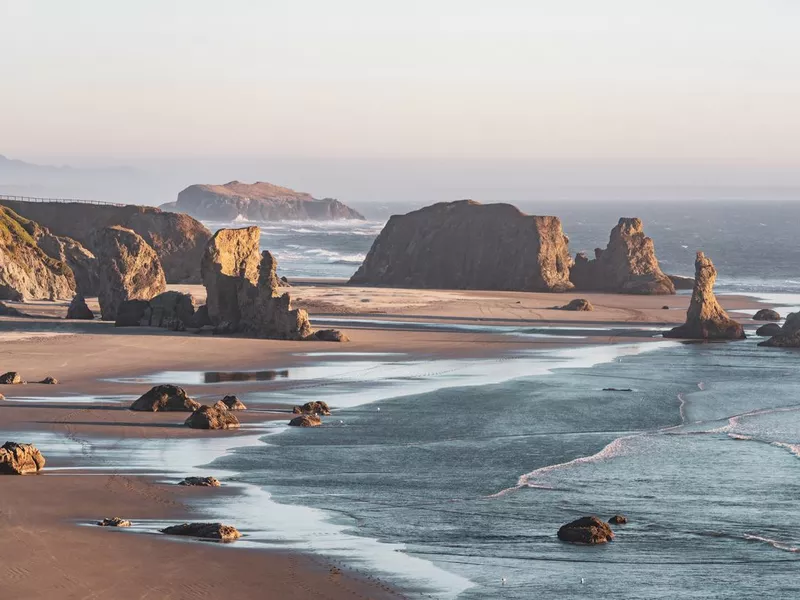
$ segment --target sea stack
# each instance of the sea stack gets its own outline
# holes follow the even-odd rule
[[[573,287],[569,280],[570,259],[567,238],[557,217],[526,215],[510,204],[482,204],[469,199],[437,204],[403,215],[392,216],[375,241],[363,263],[350,280],[349,284],[417,288],[540,291],[566,291]]]
[[[618,224],[612,229],[606,249],[595,248],[595,258],[591,261],[584,252],[577,255],[570,273],[570,279],[578,290],[634,294],[666,295],[675,293],[675,286],[672,280],[661,271],[655,252],[653,240],[644,234],[642,221],[638,218],[620,218]]]
[[[116,321],[121,304],[130,300],[149,300],[166,291],[166,281],[163,269],[156,253],[139,235],[132,230],[117,226],[100,229],[93,238],[93,245],[96,251],[100,276],[98,299],[100,304],[102,319]]]
[[[739,323],[731,319],[717,301],[713,291],[713,287],[717,276],[717,272],[711,260],[702,253],[698,251],[695,264],[695,283],[685,324],[664,333],[664,337],[675,338],[711,340],[736,339],[745,339],[745,334],[743,328]]]
[[[279,281],[276,275],[277,262],[270,252],[259,253],[260,230],[257,226],[239,229],[221,229],[211,238],[203,256],[201,268],[203,283],[207,291],[207,304],[208,316],[213,324],[227,331],[249,333],[261,338],[300,340],[313,335],[307,312],[302,309],[292,309],[290,295],[278,293]]]

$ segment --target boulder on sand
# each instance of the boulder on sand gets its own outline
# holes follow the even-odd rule
[[[350,340],[348,336],[339,330],[331,329],[326,329],[322,330],[315,331],[310,337],[306,339],[327,342],[349,342]]]
[[[117,312],[117,316],[115,322],[115,327],[134,327],[140,325],[149,306],[148,300],[134,300],[128,300],[121,303]]]
[[[671,338],[697,339],[708,340],[737,339],[745,339],[745,334],[743,328],[739,323],[731,319],[717,301],[713,291],[714,284],[717,276],[717,272],[711,260],[705,256],[702,252],[698,252],[695,264],[696,274],[694,287],[690,304],[687,313],[686,323],[664,333],[664,337]]]
[[[73,298],[67,310],[66,319],[77,320],[94,320],[94,313],[89,308],[84,298],[81,294],[77,294]]]
[[[781,317],[779,313],[772,309],[762,309],[757,311],[753,317],[753,320],[764,321],[780,321]]]
[[[220,405],[225,408],[229,410],[246,410],[246,405],[234,395],[227,395],[218,401],[215,405]]]
[[[756,331],[756,335],[762,337],[771,337],[780,335],[782,332],[782,328],[779,324],[775,323],[768,323],[759,327]]]
[[[5,385],[12,385],[23,384],[25,383],[21,376],[18,372],[8,372],[0,375],[0,384]]]
[[[278,291],[279,285],[276,273],[276,261],[272,254],[266,251],[259,254],[260,231],[257,226],[239,229],[223,229],[215,233],[209,242],[201,264],[201,271],[207,294],[207,308],[209,320],[215,326],[231,332],[246,332],[261,338],[299,340],[307,338],[312,332],[306,311],[302,309],[292,309],[290,295],[286,293],[280,295]]]
[[[759,343],[759,346],[794,348],[800,348],[800,312],[788,314],[780,332],[764,342]]]
[[[661,270],[656,256],[652,239],[644,235],[642,221],[637,218],[620,218],[618,224],[612,229],[606,249],[595,248],[595,257],[592,261],[583,253],[579,253],[576,257],[570,273],[570,280],[577,290],[598,291],[617,293],[661,295],[675,293],[674,283]]]
[[[294,414],[308,414],[329,416],[331,414],[329,407],[325,401],[310,401],[301,406],[296,406],[292,409]]]
[[[182,330],[192,323],[195,312],[192,295],[176,291],[167,291],[152,298],[149,302],[140,321],[140,325],[145,326],[166,328],[173,330]]]
[[[609,542],[614,539],[614,534],[608,524],[595,516],[587,516],[578,519],[563,526],[559,529],[557,535],[560,540],[571,543],[595,545]]]
[[[215,478],[210,476],[204,477],[195,477],[187,477],[178,483],[182,486],[205,487],[220,487],[220,482]]]
[[[39,472],[45,465],[45,458],[41,453],[34,445],[7,441],[0,449],[0,474],[14,474],[21,475],[35,473]]]
[[[574,299],[567,304],[562,306],[554,307],[559,310],[572,311],[594,311],[592,304],[588,300],[584,299]]]
[[[163,534],[185,536],[224,541],[231,541],[240,538],[241,534],[235,527],[218,523],[183,523],[183,524],[171,526],[160,530]]]
[[[187,395],[184,389],[174,385],[166,384],[156,386],[152,388],[138,399],[130,406],[130,410],[155,412],[160,411],[175,411],[190,412],[194,411],[200,407],[200,403],[194,400]]]
[[[439,203],[402,215],[392,216],[374,242],[363,263],[348,282],[353,285],[376,285],[413,288],[542,291],[566,291],[573,287],[569,280],[570,258],[567,239],[557,216],[528,216],[510,204],[482,204],[469,199],[453,202]]]
[[[123,519],[119,517],[113,517],[111,518],[105,518],[101,521],[97,523],[98,526],[109,527],[129,527],[132,525],[131,521]]]
[[[166,290],[166,281],[163,269],[155,251],[134,231],[118,226],[102,228],[94,234],[93,245],[98,261],[98,269],[100,277],[98,295],[103,320],[116,321],[118,312],[122,303],[129,300],[149,300]]]
[[[294,418],[289,422],[289,426],[306,427],[312,427],[321,426],[322,422],[320,417],[315,414],[304,414]]]
[[[226,408],[222,408],[218,406],[211,406],[203,405],[196,409],[186,420],[184,424],[190,428],[201,429],[211,429],[215,430],[239,428],[240,424],[238,418]]]
[[[48,385],[56,385],[58,384],[58,380],[53,377],[50,376],[46,377],[42,380],[37,383]]]

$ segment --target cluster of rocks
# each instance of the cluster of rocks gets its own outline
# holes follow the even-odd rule
[[[759,346],[786,348],[800,348],[800,312],[789,314],[780,330],[771,329],[768,334],[773,336],[763,342],[759,343]]]
[[[685,324],[674,328],[664,333],[664,337],[673,338],[708,340],[744,339],[745,335],[742,325],[730,318],[718,302],[714,294],[713,289],[717,276],[717,272],[711,260],[705,256],[703,252],[697,252],[695,264],[695,282]]]
[[[323,401],[310,401],[301,406],[294,406],[292,413],[299,416],[290,419],[289,426],[308,427],[322,426],[321,416],[330,416],[331,412],[329,406]]]
[[[562,526],[558,531],[557,536],[559,540],[571,543],[579,544],[594,545],[604,544],[612,541],[615,536],[609,524],[619,525],[626,524],[628,521],[626,517],[622,515],[614,515],[607,523],[595,516],[588,516],[582,517]]]
[[[170,384],[162,384],[152,388],[132,403],[129,409],[134,411],[157,412],[189,412],[193,413],[183,422],[186,426],[197,429],[231,429],[240,427],[239,419],[234,415],[232,411],[246,410],[246,406],[236,396],[228,395],[211,406],[202,404],[189,396],[183,388]]]
[[[12,371],[0,375],[0,385],[22,385],[27,383],[22,377],[20,373]],[[35,383],[50,385],[54,385],[58,384],[58,380],[53,377],[49,376]]]

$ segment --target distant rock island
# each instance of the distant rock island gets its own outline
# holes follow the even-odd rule
[[[567,239],[557,216],[528,216],[509,204],[483,204],[470,200],[436,204],[404,215],[392,216],[373,244],[362,265],[350,280],[350,284],[383,285],[393,287],[541,291],[566,291],[574,286],[569,280],[570,258]]]
[[[182,212],[199,219],[223,221],[232,221],[239,217],[253,221],[312,220],[321,221],[351,219],[364,219],[363,215],[334,198],[316,199],[309,194],[264,182],[249,184],[233,181],[223,185],[198,184],[190,186],[179,193],[177,201],[162,205],[161,209]]]

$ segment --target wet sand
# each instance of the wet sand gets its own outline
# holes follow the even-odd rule
[[[30,382],[54,375],[60,385],[0,386],[7,399],[0,403],[0,434],[11,440],[36,443],[37,431],[91,444],[93,438],[139,440],[244,435],[248,428],[271,419],[289,419],[287,407],[261,400],[240,414],[243,431],[203,432],[182,427],[185,413],[133,413],[125,407],[152,385],[146,375],[162,371],[246,371],[295,368],[316,362],[308,353],[399,352],[418,358],[460,358],[493,357],[520,350],[627,341],[625,327],[647,325],[668,327],[683,322],[688,296],[650,297],[584,294],[595,306],[595,312],[574,313],[547,308],[567,303],[575,295],[498,292],[452,292],[297,286],[290,291],[318,318],[347,318],[343,329],[353,340],[347,344],[266,341],[138,328],[116,329],[109,323],[53,321],[67,310],[64,303],[38,303],[21,308],[43,319],[0,318],[0,371],[19,371]],[[149,477],[109,472],[61,471],[70,461],[56,457],[41,476],[3,477],[3,505],[0,509],[0,596],[12,598],[345,598],[387,598],[401,595],[378,582],[347,571],[331,572],[332,562],[296,553],[252,550],[235,546],[167,540],[164,536],[117,531],[78,525],[111,516],[139,519],[200,519],[186,503],[198,494],[219,494],[220,501],[230,503],[230,524],[236,525],[236,497],[224,489],[184,488]],[[419,328],[417,322],[495,326],[600,328],[594,335],[566,339],[510,335],[486,329],[442,330]],[[248,402],[248,396],[293,385],[290,379],[183,386],[204,404],[234,392]],[[720,297],[727,309],[763,307],[746,297]],[[379,317],[400,325],[391,327],[374,323]],[[191,291],[202,298],[202,288],[192,286]]]

